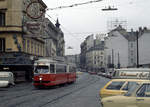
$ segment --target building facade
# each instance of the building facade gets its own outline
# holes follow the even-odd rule
[[[128,65],[128,40],[122,35],[117,31],[113,30],[115,31],[112,31],[109,33],[107,38],[105,38],[106,40],[105,39],[106,43],[106,60],[107,66],[108,68],[113,67],[117,68],[118,65],[120,65],[120,67],[127,67]]]
[[[102,70],[100,69],[105,69],[105,61],[104,57],[105,53],[104,51],[104,47],[99,46],[101,47],[98,48],[94,47],[87,51],[86,56],[86,64],[88,71],[92,71],[99,72]]]
[[[150,53],[149,55],[150,50],[149,45],[150,47],[150,41],[149,43],[150,39],[150,30],[145,27],[142,29],[140,27],[139,32],[139,38],[138,42],[139,46],[138,44],[139,48],[139,65],[142,67],[146,67],[150,68]]]
[[[55,26],[48,18],[45,18],[44,21],[43,25],[44,31],[45,44],[46,54],[47,57],[53,57],[60,56],[64,56],[65,52],[64,48],[65,46],[64,35],[60,28]]]
[[[119,27],[113,30],[109,33],[109,35],[106,40],[106,47],[108,48],[106,53],[107,55],[107,63],[108,65],[113,63],[115,68],[119,68],[116,66],[119,64],[117,64],[119,61],[120,67],[138,67],[136,66],[145,67],[150,67],[150,61],[149,57],[150,57],[148,53],[150,52],[149,47],[148,49],[150,37],[150,30],[149,30],[145,27],[146,28],[142,28],[140,27],[137,31],[133,31],[133,29],[131,29],[131,32],[128,32],[120,26]],[[119,55],[117,58],[117,54],[114,52],[117,51]],[[112,52],[113,49],[113,54]]]
[[[41,0],[0,0],[0,69],[7,68],[12,71],[17,73],[23,70],[26,77],[26,79],[31,79],[33,72],[32,73],[33,68],[34,58],[38,57],[51,56],[64,56],[64,36],[62,31],[57,27],[50,22],[44,27],[45,23],[48,21],[45,17],[45,10],[47,7],[45,3]],[[40,17],[36,18],[38,17],[35,15],[40,15]],[[37,2],[33,4],[31,2]]]
[[[96,37],[96,39],[94,39],[94,35],[90,35],[90,37],[89,35],[81,45],[81,51],[80,60],[83,61],[84,61],[84,66],[84,67],[87,71],[98,72],[102,69],[105,69],[106,65],[105,67],[105,52],[104,48],[105,46],[105,42],[100,39],[102,38]],[[80,62],[80,66],[81,64],[82,66],[83,62]]]
[[[76,67],[79,68],[80,68],[80,55],[78,54],[74,55],[67,55],[66,54],[65,59],[67,62],[76,64]]]
[[[85,40],[84,42],[82,42],[80,46],[81,50],[80,57],[80,68],[82,69],[86,69],[86,53],[87,49],[86,44],[87,44]]]

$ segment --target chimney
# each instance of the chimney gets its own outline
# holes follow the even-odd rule
[[[145,30],[141,28],[143,27],[139,27],[139,34],[142,35],[144,31]]]
[[[143,31],[142,30],[142,27],[139,27],[139,32]]]
[[[144,31],[148,30],[147,29],[147,27],[144,27]]]

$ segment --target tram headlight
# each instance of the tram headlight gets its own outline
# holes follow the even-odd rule
[[[40,76],[39,80],[41,81],[42,79]]]

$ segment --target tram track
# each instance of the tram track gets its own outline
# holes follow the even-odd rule
[[[79,81],[71,85],[67,86],[67,88],[65,88],[61,87],[57,89],[57,88],[53,90],[52,89],[46,90],[31,90],[31,92],[27,93],[26,93],[12,97],[8,98],[3,98],[5,99],[0,100],[0,102],[4,102],[2,103],[4,104],[9,101],[12,100],[14,101],[12,102],[16,102],[15,103],[8,105],[4,107],[21,107],[23,105],[30,104],[33,99],[38,101],[39,100],[38,97],[42,98],[46,97],[47,99],[45,102],[44,98],[41,103],[36,106],[41,107],[43,107],[47,105],[55,103],[59,100],[74,93],[83,89],[84,88],[86,88],[91,85],[95,83],[100,79],[98,78],[92,77],[88,78],[89,77],[85,78],[86,79],[87,79],[85,83],[85,81]],[[53,96],[53,98],[49,97],[48,95]],[[62,93],[63,91],[67,91],[66,93]],[[73,91],[70,91],[71,90]],[[1,107],[1,104],[0,105]]]
[[[72,91],[64,94],[55,98],[44,104],[38,107],[43,107],[49,104],[53,104],[57,102],[57,101],[61,99],[74,93],[88,87],[91,85],[93,85],[93,83],[95,83],[100,79],[97,79],[93,81],[89,80],[92,81],[87,83],[89,84],[86,84],[86,85]],[[92,77],[92,79],[93,79],[93,78]]]

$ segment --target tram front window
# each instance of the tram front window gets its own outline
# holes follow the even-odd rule
[[[36,66],[35,71],[33,72],[41,74],[45,74],[49,73],[49,71],[48,66]]]

